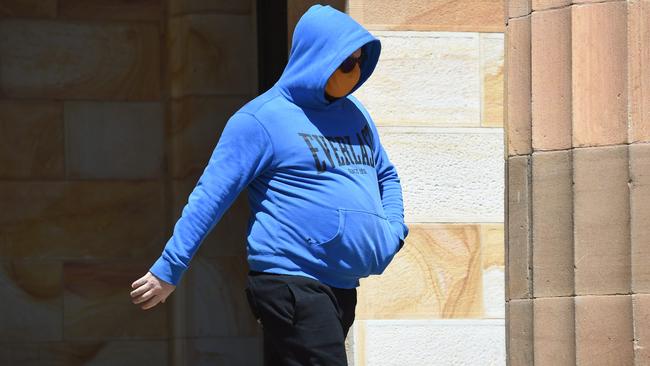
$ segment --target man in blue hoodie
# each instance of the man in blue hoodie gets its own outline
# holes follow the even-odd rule
[[[280,78],[274,86],[242,107],[230,117],[204,171],[191,194],[161,255],[146,275],[132,283],[134,303],[148,309],[165,300],[179,282],[200,244],[243,189],[247,187],[251,213],[247,234],[248,284],[245,290],[251,311],[263,328],[265,365],[346,365],[344,342],[353,320],[359,279],[375,274],[381,274],[402,247],[409,230],[404,222],[402,192],[397,172],[381,144],[375,124],[362,104],[351,94],[370,77],[378,61],[381,49],[380,41],[349,16],[329,6],[313,5],[301,18],[295,27],[289,60]]]

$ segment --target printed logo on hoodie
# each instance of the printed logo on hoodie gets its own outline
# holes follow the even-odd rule
[[[353,136],[348,135],[338,136],[326,136],[319,134],[298,133],[304,140],[306,146],[311,152],[313,156],[316,170],[320,173],[332,168],[357,164],[367,165],[374,168],[375,164],[372,146],[373,146],[373,137],[367,122],[364,127]],[[366,174],[365,169],[348,169],[351,174]],[[353,139],[357,144],[352,143]]]

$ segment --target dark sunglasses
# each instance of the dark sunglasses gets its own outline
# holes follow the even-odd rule
[[[364,59],[365,53],[362,51],[361,55],[358,57],[350,56],[343,61],[339,67],[339,69],[344,73],[350,73],[358,62],[360,67],[361,67]]]

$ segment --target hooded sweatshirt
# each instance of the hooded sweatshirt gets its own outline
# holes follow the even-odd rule
[[[288,62],[280,78],[270,89],[248,102],[230,117],[206,166],[187,202],[161,255],[150,269],[153,274],[171,284],[177,285],[200,244],[243,189],[247,188],[250,216],[247,228],[247,259],[250,270],[305,276],[338,288],[356,288],[360,278],[382,273],[402,246],[409,230],[404,221],[402,193],[398,174],[383,148],[374,122],[360,101],[351,95],[370,77],[378,61],[381,49],[380,41],[349,16],[329,6],[313,5],[300,19],[295,28]],[[365,55],[359,81],[347,95],[330,102],[325,96],[325,86],[330,76],[345,59],[360,47]]]

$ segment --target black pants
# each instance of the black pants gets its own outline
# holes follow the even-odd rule
[[[316,365],[328,366],[347,365],[345,346],[345,339],[354,320],[357,297],[356,288],[350,289],[334,288],[309,277],[250,271],[245,291],[251,311],[262,327],[264,347],[264,366],[295,366]]]

